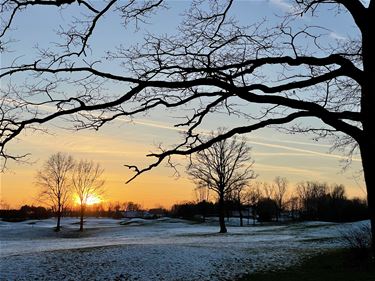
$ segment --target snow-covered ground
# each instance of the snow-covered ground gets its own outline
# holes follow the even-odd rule
[[[340,238],[344,232],[351,228],[367,222],[340,224],[318,222],[300,223],[278,226],[260,226],[228,227],[228,234],[217,234],[218,226],[212,223],[202,224],[194,224],[186,221],[166,218],[157,220],[144,220],[140,219],[124,220],[102,219],[87,219],[85,225],[86,230],[82,233],[78,232],[78,219],[64,218],[62,231],[57,233],[52,230],[56,220],[29,221],[14,223],[0,221],[0,280],[201,280],[232,280],[236,277],[252,271],[284,267],[298,262],[303,257],[330,248],[342,246]]]

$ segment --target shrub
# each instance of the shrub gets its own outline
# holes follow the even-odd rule
[[[371,254],[371,244],[372,238],[371,229],[369,224],[363,224],[359,226],[351,229],[343,233],[342,238],[345,245],[349,248],[352,255],[357,259],[361,260],[369,258]]]

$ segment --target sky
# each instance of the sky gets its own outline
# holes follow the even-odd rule
[[[174,171],[162,165],[138,178],[129,184],[124,183],[133,175],[123,164],[136,164],[144,166],[151,161],[144,156],[151,151],[155,151],[158,144],[162,143],[168,146],[177,143],[180,138],[180,131],[173,126],[176,116],[182,113],[158,109],[144,116],[138,116],[131,122],[124,119],[116,120],[97,131],[72,131],[61,127],[67,127],[63,120],[56,120],[47,124],[48,134],[37,132],[27,131],[10,145],[8,149],[20,153],[31,153],[29,164],[9,163],[7,171],[1,175],[1,199],[14,207],[26,204],[38,204],[38,188],[35,184],[35,175],[49,156],[57,152],[69,153],[76,159],[92,160],[101,164],[104,169],[105,187],[104,201],[134,201],[147,208],[160,206],[169,207],[174,203],[188,201],[194,199],[193,191],[194,185],[184,172],[186,161],[181,158],[174,158],[179,164],[180,177],[174,176]],[[360,176],[361,163],[359,156],[355,156],[351,167],[344,172],[340,163],[344,158],[337,152],[330,152],[331,145],[328,140],[321,142],[312,141],[310,136],[284,134],[273,129],[263,129],[246,136],[249,144],[252,148],[252,156],[255,162],[254,169],[258,176],[256,180],[270,182],[277,176],[289,178],[290,188],[300,181],[314,180],[345,185],[349,196],[365,197],[364,186]],[[25,61],[33,56],[35,43],[41,46],[50,44],[53,40],[53,30],[61,21],[65,21],[77,11],[72,7],[68,7],[68,13],[58,12],[52,9],[32,9],[27,13],[20,14],[16,20],[17,28],[12,31],[12,37],[20,39],[13,44],[14,51],[1,56],[2,65],[7,65],[15,58],[20,56]],[[159,34],[173,32],[179,21],[179,16],[187,7],[188,1],[168,1],[170,9],[162,11],[152,19],[153,24],[147,25],[137,32],[126,32],[118,25],[120,18],[111,15],[106,17],[95,32],[92,41],[94,55],[100,56],[111,46],[122,44],[129,45],[140,42],[145,30]],[[232,12],[242,20],[252,22],[266,17],[271,25],[276,18],[275,14],[281,14],[290,9],[290,2],[282,0],[255,0],[251,1],[238,1]],[[332,11],[322,11],[320,18],[305,17],[302,24],[315,24],[316,21],[329,28],[329,35],[332,39],[345,40],[355,32],[351,18],[346,15],[337,15]],[[207,133],[211,127],[240,125],[243,121],[221,115],[215,115],[209,119],[204,129]],[[106,90],[117,94],[122,92],[122,85],[113,85]],[[116,65],[109,64],[104,67],[115,72],[122,70]],[[65,91],[71,90],[67,85]],[[1,87],[6,87],[3,81]]]

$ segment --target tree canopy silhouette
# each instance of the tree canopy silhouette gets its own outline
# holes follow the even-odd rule
[[[135,171],[135,177],[154,168],[174,155],[188,155],[205,149],[220,141],[238,134],[244,134],[273,125],[291,124],[288,130],[295,132],[311,132],[318,137],[335,137],[334,147],[348,149],[349,156],[358,151],[361,156],[371,218],[373,239],[375,239],[375,177],[372,172],[372,160],[375,155],[375,139],[371,134],[375,130],[371,115],[375,105],[374,89],[375,85],[373,25],[371,19],[374,15],[375,1],[347,0],[296,0],[283,19],[272,28],[265,22],[243,23],[237,18],[233,8],[238,3],[234,1],[193,1],[190,8],[186,10],[177,33],[170,35],[146,34],[143,42],[130,47],[123,45],[109,50],[104,58],[95,57],[93,42],[100,23],[108,13],[117,13],[126,29],[133,23],[137,27],[168,4],[161,0],[88,2],[81,0],[32,1],[24,0],[13,1],[5,0],[1,2],[2,18],[0,36],[2,53],[12,50],[13,39],[11,35],[19,14],[38,8],[59,8],[63,14],[73,7],[81,12],[69,18],[69,24],[62,25],[56,30],[60,40],[47,47],[39,47],[39,55],[33,59],[27,56],[16,59],[1,67],[2,91],[0,129],[1,133],[0,152],[5,164],[9,159],[22,160],[24,156],[7,151],[8,143],[26,129],[43,129],[42,125],[57,118],[70,116],[78,129],[92,128],[97,130],[106,123],[120,117],[130,117],[158,107],[178,108],[193,104],[195,108],[184,121],[174,125],[185,129],[185,135],[181,143],[171,149],[166,149],[147,155],[155,158],[155,162],[146,167],[127,166]],[[347,40],[331,40],[327,43],[326,29],[298,20],[309,15],[317,16],[323,10],[332,12],[332,21],[337,13],[345,13],[350,16],[356,28],[354,35]],[[202,141],[199,129],[209,115],[220,110],[243,117],[243,125],[234,127],[207,141]],[[125,85],[119,94],[105,94],[103,83],[110,81]],[[125,71],[108,71],[108,60],[112,65],[119,62],[125,67]],[[75,91],[62,92],[60,84],[75,85]],[[251,112],[235,105],[256,105]],[[12,77],[24,78],[26,74],[33,78],[20,82]],[[320,124],[308,122],[312,116],[320,120]]]
[[[72,179],[73,189],[76,194],[79,203],[80,211],[80,231],[83,231],[84,217],[86,208],[90,197],[95,196],[100,196],[104,191],[103,187],[105,182],[102,178],[103,170],[98,163],[96,164],[87,160],[80,160],[75,166]]]
[[[40,196],[42,201],[44,201],[52,207],[56,214],[57,220],[56,231],[60,231],[61,225],[61,219],[63,211],[67,207],[69,199],[71,199],[71,193],[72,183],[70,178],[74,167],[74,161],[72,157],[59,152],[50,156],[36,176],[36,183],[41,189]]]
[[[236,191],[240,192],[248,183],[249,179],[253,179],[257,176],[252,169],[253,162],[250,155],[251,148],[247,145],[246,140],[237,140],[234,136],[233,140],[225,139],[215,143],[207,149],[197,152],[190,163],[187,168],[187,172],[198,187],[205,187],[215,192],[218,196],[220,233],[226,233],[227,231],[225,224],[225,197]]]

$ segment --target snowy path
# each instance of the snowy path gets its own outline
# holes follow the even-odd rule
[[[252,271],[286,266],[297,262],[304,255],[309,255],[320,250],[340,246],[338,238],[344,230],[350,228],[352,224],[307,223],[284,226],[228,227],[229,233],[224,235],[217,234],[217,226],[196,224],[191,224],[177,220],[146,221],[134,220],[129,225],[120,225],[118,220],[104,219],[88,219],[87,230],[82,234],[76,231],[77,226],[73,224],[77,220],[65,219],[63,232],[57,234],[52,231],[53,220],[17,223],[0,222],[0,280],[201,280],[231,280],[235,277]]]

